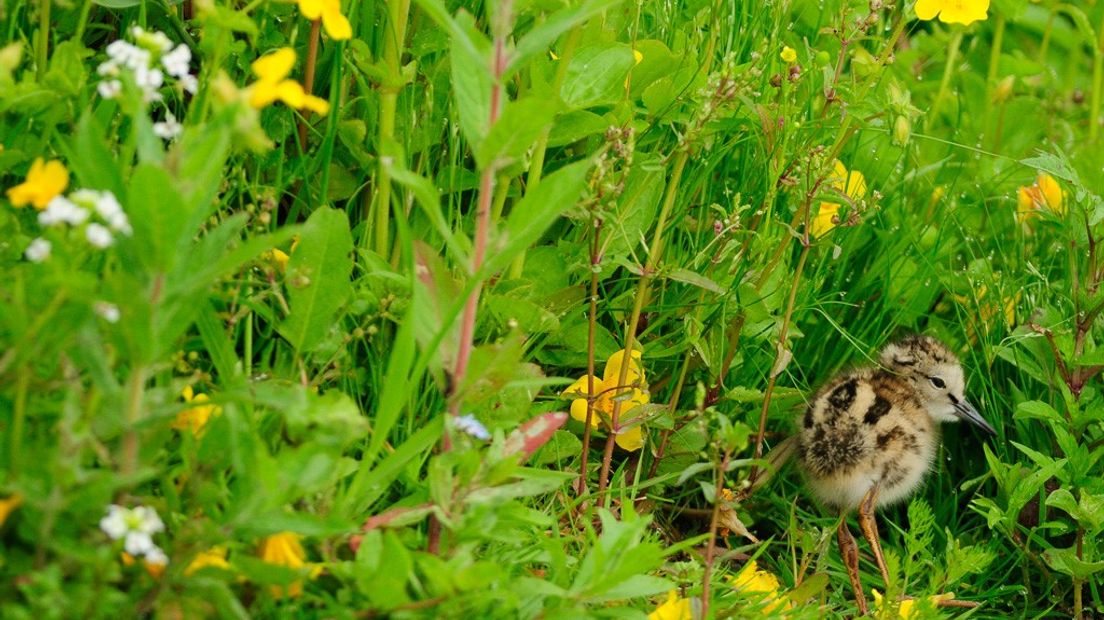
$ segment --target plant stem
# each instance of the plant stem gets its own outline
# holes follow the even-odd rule
[[[39,7],[39,25],[36,42],[36,79],[40,81],[44,78],[47,66],[50,30],[52,0],[40,0]]]
[[[312,94],[316,71],[317,58],[321,20],[312,20],[308,43],[308,51],[303,86],[305,92],[308,96]],[[298,123],[299,146],[302,153],[307,153],[307,126],[306,121],[310,113],[310,110],[302,110]]]
[[[374,200],[375,215],[374,228],[374,250],[385,259],[389,253],[389,222],[392,184],[386,156],[391,154],[391,146],[394,141],[395,121],[398,96],[402,88],[401,59],[408,21],[410,0],[388,0],[388,29],[384,38],[383,61],[388,74],[386,82],[380,85],[379,128],[377,149],[380,153]],[[369,193],[365,206],[365,220],[371,218],[372,198]]]
[[[577,486],[577,496],[584,496],[588,491],[587,476],[588,462],[594,412],[595,382],[595,348],[597,313],[598,283],[598,271],[601,260],[600,251],[600,237],[602,221],[595,216],[592,229],[590,294],[588,308],[587,367],[588,382],[587,391],[587,410],[584,425],[580,462],[580,474]]]
[[[77,29],[74,35],[74,39],[79,42],[82,42],[84,33],[87,27],[87,23],[91,8],[92,0],[84,0],[81,6],[80,16],[79,14]]]
[[[942,102],[947,94],[956,63],[957,63],[959,50],[964,36],[964,30],[958,29],[952,39],[948,52],[940,86],[927,117],[926,126],[930,126],[939,113]]]
[[[1095,141],[1099,135],[1102,92],[1104,88],[1104,16],[1099,27],[1100,36],[1094,53],[1093,66],[1093,88],[1090,107],[1090,125],[1089,129],[1090,140]]]
[[[21,471],[21,452],[26,415],[26,409],[31,373],[30,366],[24,365],[19,369],[16,387],[16,393],[13,405],[13,416],[10,431],[9,466],[8,475]]]
[[[1002,13],[998,13],[996,17],[996,22],[990,56],[987,77],[987,88],[989,95],[989,100],[992,101],[995,87],[996,87],[999,68],[999,63],[1002,50],[1002,46],[1006,23],[1005,17]]]
[[[684,145],[676,155],[666,195],[657,223],[647,260],[639,281],[632,312],[626,331],[623,359],[617,383],[618,387],[625,385],[630,367],[637,329],[645,300],[648,295],[650,283],[655,274],[655,270],[662,255],[665,228],[676,198],[681,178],[689,157],[689,147]],[[598,506],[604,506],[605,500],[604,492],[607,486],[615,436],[619,428],[619,418],[623,400],[615,399],[611,413],[610,434],[605,450],[599,480],[598,497]]]
[[[127,397],[125,409],[125,433],[123,438],[122,457],[120,472],[125,477],[133,475],[137,470],[139,455],[139,441],[137,427],[142,417],[142,403],[147,371],[144,366],[139,365],[132,369],[127,384]]]
[[[711,595],[711,576],[716,548],[716,540],[721,503],[721,494],[724,482],[724,475],[728,468],[730,457],[730,452],[726,449],[716,476],[715,489],[709,535],[706,550],[703,578],[702,611],[701,617],[708,618]]]

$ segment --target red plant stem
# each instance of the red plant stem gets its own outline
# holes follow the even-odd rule
[[[308,52],[303,87],[306,94],[311,96],[315,77],[318,48],[320,36],[320,20],[312,20],[308,44]],[[306,120],[309,114],[309,110],[302,110],[298,125],[298,131],[300,148],[303,152],[307,152],[307,127]]]

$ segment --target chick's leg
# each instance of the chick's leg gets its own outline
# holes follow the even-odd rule
[[[847,569],[849,578],[856,597],[856,603],[859,609],[860,615],[865,615],[869,612],[860,579],[858,547],[855,539],[849,530],[846,521],[846,515],[842,515],[838,531],[838,542],[842,559]]]
[[[858,519],[862,532],[870,547],[882,576],[887,589],[889,589],[890,578],[880,543],[880,539],[877,525],[874,514],[879,487],[875,484],[868,492],[860,504],[858,510]]]

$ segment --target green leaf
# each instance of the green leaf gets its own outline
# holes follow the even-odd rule
[[[543,132],[550,126],[559,107],[557,102],[548,99],[533,97],[527,97],[507,104],[502,114],[477,149],[475,155],[479,168],[484,169],[491,167],[500,168],[522,157]]]
[[[188,214],[171,176],[164,169],[146,164],[139,164],[130,182],[129,195],[126,206],[130,221],[134,230],[133,241],[138,250],[137,255],[146,262],[151,271],[164,272],[170,271],[181,258],[181,243],[191,238],[193,231],[187,228]]]
[[[630,47],[622,44],[605,44],[586,47],[578,51],[569,64],[561,91],[562,98],[569,107],[581,109],[603,104],[614,103],[623,99],[625,94],[625,81],[629,71],[635,63],[635,58]]]
[[[1077,550],[1073,547],[1068,548],[1055,548],[1043,551],[1043,559],[1055,570],[1079,580],[1087,580],[1097,573],[1104,571],[1104,561],[1087,562],[1077,557]]]
[[[464,137],[470,144],[478,148],[488,132],[493,80],[490,70],[490,63],[485,39],[481,40],[484,45],[477,47],[472,37],[482,37],[475,29],[471,17],[466,14],[461,17],[466,28],[458,27],[456,32],[452,33],[452,43],[450,56],[452,76],[451,83],[461,130]]]
[[[676,268],[669,272],[667,277],[672,280],[692,285],[717,294],[724,294],[725,290],[718,284],[711,279],[707,277],[684,268]]]
[[[345,212],[322,206],[314,212],[303,226],[298,247],[291,255],[287,269],[290,313],[278,330],[298,351],[309,351],[319,344],[333,323],[337,312],[352,292],[351,282],[353,241]]]
[[[521,37],[506,68],[504,79],[507,79],[524,66],[531,58],[547,52],[559,37],[573,27],[608,9],[621,3],[622,0],[590,0],[554,13]]]

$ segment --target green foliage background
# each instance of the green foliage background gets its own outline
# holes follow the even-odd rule
[[[999,432],[987,439],[963,427],[948,428],[935,468],[911,505],[882,512],[882,534],[894,579],[889,595],[949,592],[982,605],[971,613],[919,604],[914,616],[1059,617],[1104,615],[1104,395],[1101,390],[1104,289],[1101,104],[1104,93],[1104,2],[993,1],[986,20],[967,26],[917,20],[911,2],[521,0],[471,3],[440,0],[343,2],[354,36],[346,42],[321,34],[312,91],[330,101],[329,114],[305,116],[281,103],[254,111],[242,97],[255,59],[282,46],[297,50],[292,79],[304,81],[312,33],[295,3],[274,1],[11,0],[0,4],[0,188],[18,186],[36,158],[61,160],[71,172],[70,188],[109,190],[119,198],[135,230],[104,251],[91,248],[78,231],[43,228],[32,207],[0,206],[0,498],[23,500],[0,523],[0,616],[7,617],[643,617],[675,591],[710,617],[762,616],[759,597],[730,582],[749,557],[779,577],[788,617],[844,617],[855,607],[833,538],[837,518],[811,502],[791,469],[749,494],[745,485],[762,431],[767,449],[792,432],[806,397],[834,371],[872,361],[879,346],[910,331],[936,334],[961,355],[971,397]],[[571,405],[558,392],[627,344],[642,348],[651,403],[629,417],[645,434],[644,450],[603,452],[607,434],[599,427],[583,457],[582,423],[536,431]],[[112,101],[96,93],[107,46],[138,25],[190,46],[198,93],[164,86],[160,103],[145,102],[131,83]],[[97,523],[111,504],[154,506],[167,526],[155,539],[170,559],[163,576],[126,563]],[[263,562],[257,545],[280,531],[298,533],[320,575]],[[188,386],[218,407],[200,435],[173,427]],[[1019,219],[1020,196],[1042,173],[1063,188],[1062,208],[1035,208]],[[833,186],[835,160],[866,177],[864,195]],[[230,569],[187,570],[197,553],[225,547]],[[453,414],[474,415],[494,436],[486,442],[459,431]],[[725,530],[711,543],[720,516],[739,518],[761,542]],[[823,203],[843,205],[822,237],[810,232]],[[29,262],[23,252],[40,235],[53,242],[49,260]],[[184,133],[165,142],[152,129],[170,110]],[[884,589],[872,562],[863,561],[865,588]],[[270,588],[299,581],[303,595],[279,597]],[[610,467],[608,488],[598,490],[604,458]]]

